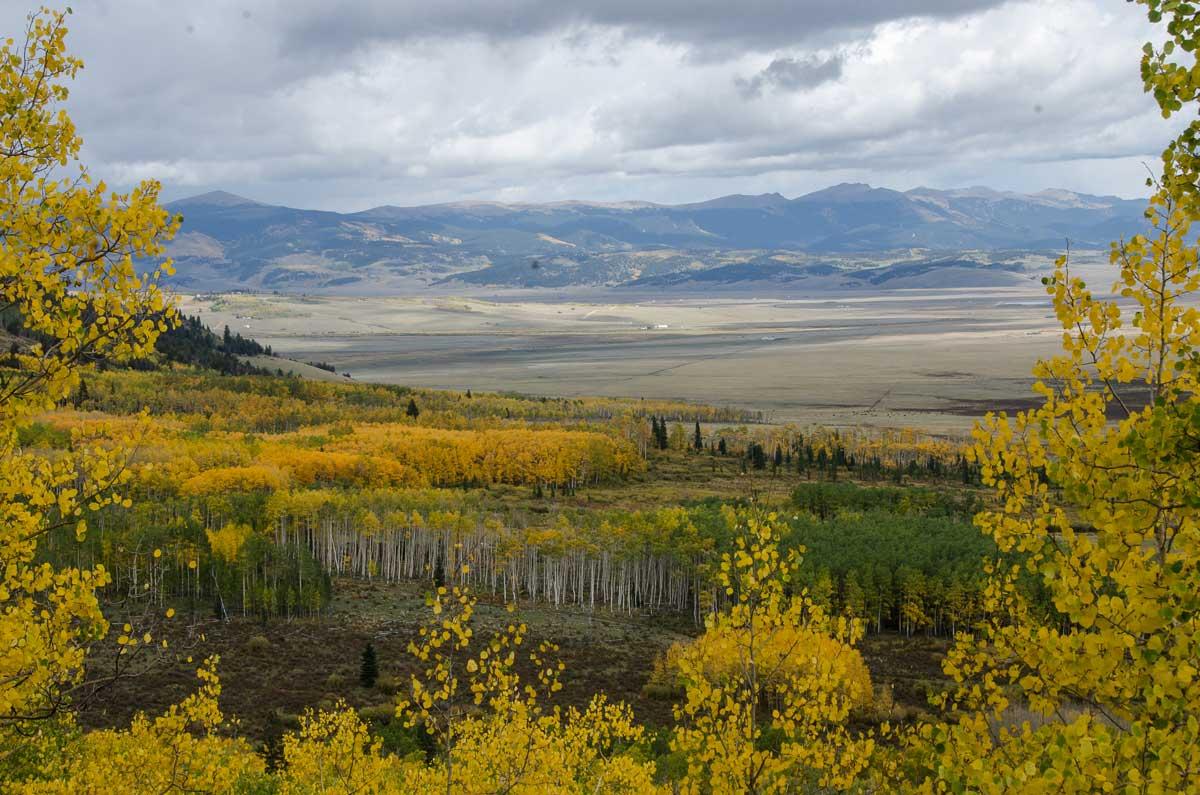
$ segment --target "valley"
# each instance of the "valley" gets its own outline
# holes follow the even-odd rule
[[[1041,284],[1029,278],[1020,286],[988,289],[956,288],[790,297],[786,291],[748,295],[684,296],[645,291],[634,296],[618,291],[510,291],[479,296],[353,297],[250,294],[190,295],[181,306],[218,330],[224,325],[271,345],[278,354],[297,360],[327,362],[356,380],[458,390],[509,391],[540,395],[678,399],[748,408],[775,422],[964,430],[985,410],[1028,406],[1031,359],[1052,354],[1061,338]],[[1099,264],[1092,262],[1095,279],[1104,280]]]
[[[174,4],[158,2],[33,9],[0,40],[0,794],[209,792],[213,795],[700,795],[1200,792],[1200,193],[1200,5],[1163,0],[876,3],[306,3]],[[1149,28],[1119,14],[1141,4]]]

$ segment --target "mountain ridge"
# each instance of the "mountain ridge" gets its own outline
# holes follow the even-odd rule
[[[904,192],[858,183],[843,183],[789,199],[779,193],[733,194],[698,202],[671,205],[637,201],[595,202],[576,200],[543,203],[472,201],[410,206],[384,205],[350,213],[270,205],[220,190],[169,202],[167,208],[184,213],[183,229],[168,250],[177,260],[177,285],[196,290],[233,289],[395,291],[454,286],[539,287],[649,285],[659,276],[700,271],[737,263],[764,262],[763,255],[795,253],[811,264],[895,251],[925,251],[933,262],[947,252],[1061,249],[1069,239],[1076,248],[1096,248],[1144,229],[1144,201],[1050,189],[1031,194],[997,191],[983,186],[946,190],[919,187]],[[815,279],[809,271],[763,265],[772,278]],[[739,267],[726,272],[754,277],[753,268]]]
[[[801,194],[790,199],[778,192],[755,194],[727,194],[704,200],[672,204],[633,199],[604,201],[583,199],[569,199],[540,202],[510,202],[482,199],[467,199],[412,205],[384,204],[357,211],[341,211],[294,207],[269,203],[220,189],[177,198],[164,203],[167,208],[202,205],[227,206],[250,205],[281,208],[303,212],[317,212],[351,216],[366,215],[380,211],[404,211],[480,207],[521,209],[576,206],[619,209],[658,208],[680,209],[727,205],[742,199],[749,206],[761,199],[763,204],[794,202],[832,193],[849,193],[856,189],[914,196],[925,194],[939,194],[958,197],[989,196],[997,198],[1032,199],[1064,195],[1113,203],[1135,202],[1144,204],[1148,199],[1138,198],[1130,199],[1108,194],[1090,194],[1065,188],[1048,187],[1032,193],[1000,190],[980,185],[942,189],[920,186],[903,191],[864,183],[845,182]]]

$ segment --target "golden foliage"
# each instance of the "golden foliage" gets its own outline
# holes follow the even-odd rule
[[[930,786],[991,792],[1133,790],[1157,792],[1195,791],[1200,760],[1200,624],[1200,457],[1194,440],[1200,427],[1199,364],[1193,347],[1200,336],[1200,312],[1187,300],[1200,286],[1196,249],[1189,244],[1189,218],[1166,192],[1150,203],[1156,234],[1113,247],[1112,260],[1120,275],[1112,291],[1137,309],[1130,319],[1117,299],[1097,299],[1062,259],[1047,286],[1063,329],[1063,355],[1037,364],[1042,407],[1014,418],[990,416],[977,430],[975,450],[986,483],[997,489],[999,508],[977,518],[1003,551],[1017,552],[1023,564],[992,566],[984,607],[993,617],[978,636],[963,638],[946,662],[946,671],[963,684],[951,705],[958,721],[924,729],[920,741],[929,746]],[[1022,577],[1039,581],[1054,603],[1052,615],[1037,615],[1020,586]],[[1007,710],[1026,707],[1042,719],[1008,725]]]
[[[252,529],[246,524],[228,523],[218,530],[207,530],[206,535],[211,551],[216,558],[227,563],[233,563],[238,560],[242,549],[253,533]]]
[[[774,515],[751,510],[732,517],[737,533],[734,552],[723,554],[717,579],[732,603],[728,611],[710,616],[704,636],[676,653],[674,663],[685,686],[685,700],[675,711],[680,723],[671,746],[688,758],[687,792],[770,793],[793,791],[799,782],[810,781],[823,788],[850,789],[868,767],[876,744],[871,734],[855,735],[847,726],[851,710],[868,702],[872,686],[861,657],[851,646],[862,631],[856,622],[828,616],[804,594],[790,598],[784,589],[800,559],[798,551],[780,552],[780,528]],[[768,732],[779,740],[776,747],[763,741]]]
[[[287,482],[285,475],[275,467],[264,465],[221,467],[208,470],[193,476],[180,484],[179,489],[182,494],[196,496],[263,490],[272,491],[284,488]]]
[[[157,287],[158,271],[141,275],[134,270],[133,258],[155,257],[177,226],[157,204],[158,184],[144,183],[126,195],[112,194],[84,170],[64,176],[64,168],[76,166],[81,142],[61,104],[69,94],[67,86],[82,64],[65,52],[65,14],[43,11],[30,17],[25,41],[0,44],[0,300],[1,304],[42,340],[16,353],[16,367],[0,368],[0,745],[8,744],[8,729],[57,712],[80,675],[86,646],[108,629],[93,592],[109,577],[103,569],[55,568],[37,559],[38,539],[55,527],[73,527],[78,537],[85,533],[84,510],[127,500],[111,491],[128,478],[122,456],[82,433],[74,436],[69,452],[49,460],[17,449],[17,426],[66,397],[77,384],[81,365],[96,356],[118,359],[144,355],[174,315]]]
[[[261,757],[244,741],[221,736],[223,717],[217,702],[221,687],[215,670],[217,659],[212,657],[196,672],[202,684],[198,691],[153,720],[139,713],[128,730],[103,730],[84,733],[66,745],[61,754],[40,775],[7,791],[22,793],[63,793],[119,791],[132,793],[191,792],[232,792],[263,776],[266,767]]]

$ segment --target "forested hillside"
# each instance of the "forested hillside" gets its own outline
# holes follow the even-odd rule
[[[170,324],[166,331],[158,336],[152,353],[146,357],[125,362],[120,365],[141,370],[151,370],[174,364],[189,365],[227,375],[268,374],[274,371],[248,363],[245,357],[272,356],[270,346],[264,347],[252,339],[243,338],[240,333],[231,333],[227,325],[220,337],[197,318],[185,316]],[[0,328],[4,329],[0,342],[4,342],[10,357],[36,344],[46,345],[53,344],[52,338],[32,330],[13,305],[0,308]],[[100,358],[96,363],[103,368],[108,362]],[[161,319],[170,319],[164,314]]]

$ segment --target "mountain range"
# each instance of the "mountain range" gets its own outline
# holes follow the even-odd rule
[[[779,194],[733,195],[691,204],[560,202],[521,205],[471,201],[413,207],[383,206],[352,214],[267,205],[219,190],[168,204],[185,222],[168,251],[176,259],[176,286],[189,290],[260,289],[287,291],[382,292],[488,286],[513,287],[621,286],[714,288],[745,283],[805,281],[834,286],[919,286],[921,276],[946,269],[979,272],[967,281],[1004,283],[1023,270],[1021,252],[1059,251],[1069,242],[1074,248],[1098,248],[1144,229],[1144,201],[1055,190],[1023,195],[981,187],[953,190],[916,189],[903,192],[861,184],[841,184],[790,200]]]

